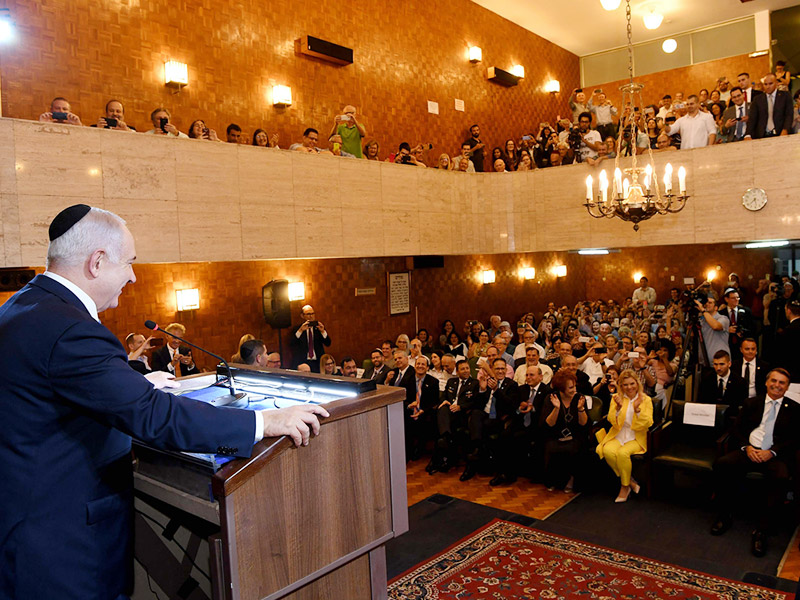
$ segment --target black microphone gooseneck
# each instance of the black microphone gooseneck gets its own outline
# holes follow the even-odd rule
[[[234,385],[234,379],[228,362],[223,358],[203,348],[192,343],[185,339],[158,327],[158,324],[151,320],[147,320],[144,324],[146,328],[155,331],[160,331],[172,337],[217,359],[223,363],[228,371],[229,379],[229,388],[231,396],[236,396],[237,394]]]

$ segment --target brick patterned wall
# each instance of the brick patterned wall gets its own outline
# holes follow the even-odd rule
[[[110,3],[103,0],[7,0],[21,40],[0,53],[3,116],[36,119],[56,95],[66,96],[86,125],[96,121],[110,97],[124,101],[128,121],[139,130],[150,129],[149,114],[155,107],[166,106],[181,130],[186,131],[193,120],[202,118],[223,137],[227,123],[237,122],[249,137],[257,127],[279,133],[281,148],[298,141],[305,126],[317,127],[324,138],[344,103],[357,105],[370,134],[380,141],[382,159],[402,141],[434,143],[430,163],[442,152],[455,153],[473,121],[483,124],[483,140],[492,146],[531,130],[536,123],[567,111],[567,94],[554,97],[542,90],[546,80],[557,78],[565,90],[579,83],[579,57],[467,0],[451,0],[447,2],[366,0],[344,4],[332,1],[254,2],[248,0],[202,1],[143,0]],[[294,39],[310,34],[354,49],[355,64],[342,67],[294,54]],[[169,58],[189,64],[189,86],[175,95],[163,84],[163,62]],[[526,78],[514,89],[487,82],[486,68],[494,65],[508,70],[516,61],[525,66]],[[292,86],[294,104],[281,110],[270,105],[273,84]],[[482,46],[484,62],[471,65],[465,56],[469,44]],[[427,100],[439,102],[440,115],[428,115]],[[465,100],[466,113],[454,111],[454,98]]]
[[[189,338],[227,357],[234,353],[241,334],[249,332],[264,339],[270,349],[277,349],[277,333],[264,323],[261,308],[261,286],[276,277],[305,282],[306,300],[292,303],[292,322],[299,325],[301,305],[311,303],[333,339],[331,351],[338,360],[347,353],[362,359],[380,340],[415,331],[415,306],[418,311],[419,326],[437,332],[445,318],[452,318],[459,330],[467,319],[477,318],[486,321],[495,311],[511,322],[529,310],[541,313],[549,301],[570,305],[580,299],[601,297],[621,300],[636,287],[631,274],[641,269],[661,298],[671,286],[681,284],[684,276],[694,276],[699,282],[706,271],[719,265],[721,280],[736,269],[745,284],[754,283],[772,268],[772,253],[768,250],[733,250],[729,244],[634,248],[604,257],[559,253],[446,256],[443,269],[416,269],[411,274],[412,314],[388,316],[386,273],[407,270],[405,258],[379,258],[136,265],[137,284],[125,288],[118,308],[104,312],[103,321],[122,341],[129,331],[144,331],[143,322],[151,317],[162,325],[177,319],[186,325]],[[201,291],[201,310],[184,314],[176,313],[174,290],[197,286]],[[496,284],[484,285],[479,281],[480,270],[488,268],[496,270]],[[526,282],[518,275],[521,267],[536,267],[538,279]],[[557,264],[567,265],[567,278],[556,279],[548,270]],[[375,295],[355,297],[355,288],[376,287]],[[213,360],[197,357],[200,364],[210,369]],[[0,292],[0,304],[12,294]],[[282,333],[286,349],[289,332]]]
[[[748,72],[753,80],[757,80],[770,70],[769,56],[750,58],[747,53],[738,56],[720,59],[634,78],[637,82],[645,85],[643,96],[645,104],[657,104],[666,93],[674,97],[676,92],[682,91],[685,97],[697,93],[705,87],[709,92],[715,88],[717,79],[724,75],[733,86],[737,85],[738,73]],[[588,88],[590,91],[598,87],[603,89],[611,101],[617,106],[621,106],[622,94],[618,88],[628,80],[620,80]]]

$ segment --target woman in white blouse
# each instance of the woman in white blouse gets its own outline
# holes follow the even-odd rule
[[[653,407],[651,398],[645,395],[642,385],[632,370],[626,369],[619,376],[618,387],[621,391],[612,397],[607,418],[611,425],[609,432],[598,431],[597,454],[606,461],[620,479],[621,487],[615,503],[626,502],[631,491],[638,493],[640,487],[632,477],[631,455],[644,453],[647,449],[647,432],[653,421]]]

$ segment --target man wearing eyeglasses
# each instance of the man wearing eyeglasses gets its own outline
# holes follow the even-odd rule
[[[321,357],[325,352],[324,348],[331,346],[331,339],[324,325],[316,319],[314,308],[310,305],[305,305],[301,310],[301,315],[304,320],[302,324],[294,329],[291,341],[293,352],[292,360],[294,370],[301,363],[307,363],[313,372],[320,372],[319,363]]]

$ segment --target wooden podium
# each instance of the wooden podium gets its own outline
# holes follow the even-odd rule
[[[288,437],[264,439],[255,446],[251,458],[230,461],[210,477],[214,500],[203,498],[202,483],[193,494],[191,481],[173,488],[171,482],[187,477],[181,464],[154,465],[146,453],[139,460],[135,479],[138,498],[152,498],[212,523],[218,518],[219,533],[209,538],[211,598],[235,600],[344,598],[351,600],[387,598],[387,579],[384,543],[408,530],[403,414],[404,390],[379,385],[377,389],[325,404],[331,417],[324,419],[319,436],[313,437],[307,447],[295,448]],[[333,385],[343,379],[313,376]],[[189,480],[197,480],[197,473],[189,475]],[[137,558],[141,552],[137,539]]]

